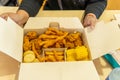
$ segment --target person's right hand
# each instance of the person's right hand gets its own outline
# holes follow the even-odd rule
[[[9,17],[13,20],[19,25],[23,27],[23,26],[27,21],[29,17],[28,13],[26,11],[22,10],[19,10],[15,13],[9,12],[1,14],[0,17],[1,17],[7,20],[8,16]]]

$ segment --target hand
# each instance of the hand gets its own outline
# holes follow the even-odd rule
[[[27,21],[29,17],[28,13],[23,10],[19,10],[15,13],[10,12],[1,14],[0,17],[4,18],[6,21],[9,16],[12,20],[13,20],[19,25],[23,27],[23,26]]]
[[[91,27],[93,30],[97,21],[97,19],[95,15],[96,14],[90,13],[88,13],[85,17],[83,21],[83,26],[86,27]]]

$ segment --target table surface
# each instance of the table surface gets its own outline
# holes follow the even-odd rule
[[[79,17],[80,21],[82,17],[82,16],[84,12],[85,11],[77,10],[70,10],[70,11],[68,10],[60,11],[56,10],[58,11],[40,11],[36,17]],[[112,69],[112,67],[105,61],[103,57],[99,57],[101,58],[98,58],[94,60],[93,61],[100,77],[100,80],[105,80],[105,79],[108,75]],[[119,13],[120,15],[120,10],[105,10],[101,17],[100,17],[99,21],[101,20],[105,20],[103,21],[108,22],[114,19],[114,14],[118,14]],[[10,74],[2,75],[2,72],[1,72],[0,73],[0,80],[16,80],[15,78],[16,74]],[[15,11],[19,8],[15,7],[0,7],[0,14],[4,13],[5,12],[17,12]],[[18,69],[14,69],[14,72],[17,73],[20,71]],[[1,71],[1,67],[2,65],[1,63],[0,65],[0,71]],[[19,64],[17,62],[13,62],[15,63]],[[8,69],[6,72],[9,71]],[[1,62],[2,59],[0,59]],[[9,67],[7,66],[6,66],[7,68]],[[2,58],[2,56],[0,57],[1,58]],[[5,61],[7,62],[7,60]],[[9,64],[5,64],[7,65]]]

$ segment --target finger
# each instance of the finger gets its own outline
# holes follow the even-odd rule
[[[90,21],[90,25],[89,25],[93,30],[95,27],[95,22],[94,21]]]
[[[92,25],[95,29],[96,22],[97,24],[97,19],[93,19],[95,20],[91,21],[91,27]]]
[[[25,26],[23,24],[19,23],[17,23],[19,26],[23,28]]]
[[[7,20],[8,16],[8,14],[1,14],[0,17],[4,18],[3,19]]]
[[[84,20],[83,26],[85,27],[90,26],[90,22],[88,20]]]

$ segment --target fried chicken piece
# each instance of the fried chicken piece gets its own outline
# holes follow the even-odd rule
[[[68,34],[68,32],[64,32],[64,35],[56,38],[55,40],[53,39],[46,41],[45,40],[42,44],[44,48],[47,48],[54,45],[57,41],[63,40]]]
[[[81,45],[83,44],[81,38],[79,36],[78,39],[77,38],[74,42],[75,47],[79,46],[83,46]]]
[[[60,40],[55,43],[55,47],[58,48],[64,48],[66,43],[66,41],[67,40],[63,39],[61,40]]]
[[[40,45],[38,46],[42,46],[41,47],[47,43],[49,42],[47,41],[42,41],[38,43]]]
[[[44,32],[46,33],[44,34],[51,35],[56,35],[56,33],[50,30],[48,30]]]
[[[41,34],[39,37],[39,39],[44,39],[42,40],[47,39],[54,39],[58,37],[57,35],[51,35]]]
[[[40,47],[48,48],[49,47],[54,45],[55,44],[55,40],[53,39],[50,40],[42,41],[38,43]]]
[[[69,34],[66,38],[68,41],[72,42],[79,38],[80,37],[80,33],[78,31],[77,33],[73,33]]]
[[[23,44],[23,49],[24,51],[31,50],[31,44],[28,42],[27,42]]]
[[[23,49],[24,51],[31,50],[31,44],[28,37],[26,36],[24,36],[24,38]]]
[[[74,43],[67,41],[65,47],[69,49],[74,48],[74,46],[75,48]]]
[[[45,48],[47,48],[55,44],[56,41],[54,40],[49,40],[48,42],[47,40],[43,46]]]
[[[56,41],[63,40],[68,34],[68,32],[64,32],[63,34],[65,34],[61,36],[56,39]]]
[[[76,39],[81,36],[81,33],[79,32],[77,32],[73,34],[73,37]]]
[[[51,27],[50,28],[49,27],[45,33],[46,34],[52,34],[47,32],[47,31],[51,31],[56,35],[60,35],[58,36],[64,35],[64,32],[55,28]]]
[[[61,46],[58,42],[55,44],[55,48],[61,48]]]
[[[24,43],[29,41],[29,38],[26,36],[24,36],[23,41]]]
[[[37,32],[33,31],[28,31],[30,32],[27,32],[26,36],[29,37],[30,40],[37,38]]]
[[[39,39],[34,39],[30,41],[32,45],[33,42],[34,44],[36,49],[38,50],[42,47],[38,44],[42,41]]]

